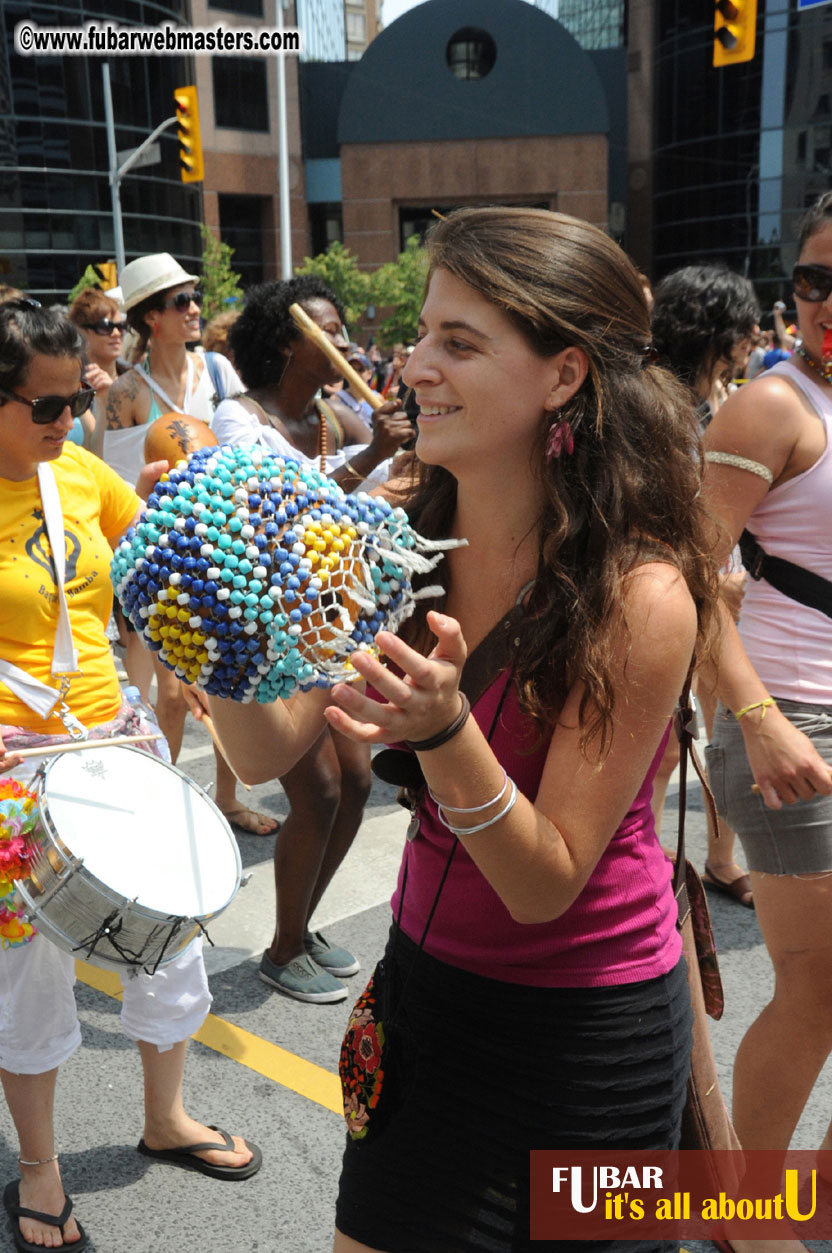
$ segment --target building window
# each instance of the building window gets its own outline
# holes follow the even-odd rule
[[[265,59],[249,59],[222,56],[212,58],[214,117],[216,127],[256,132],[269,132],[269,125],[267,66]]]
[[[832,40],[824,40],[822,46],[822,66],[824,70],[832,70]]]
[[[491,70],[496,62],[497,50],[493,39],[486,31],[471,27],[466,27],[457,31],[451,38],[447,46],[446,55],[447,64],[455,76],[463,80],[472,80],[484,78]]]
[[[207,7],[211,9],[216,9],[252,17],[263,17],[263,0],[208,0]]]
[[[346,16],[346,28],[347,38],[352,41],[365,41],[366,37],[366,28],[365,15],[360,12],[353,12],[347,11]]]
[[[220,233],[222,240],[233,249],[231,264],[233,270],[239,274],[244,288],[264,280],[264,240],[270,203],[269,198],[253,195],[234,195],[221,193],[218,197],[219,207]]]
[[[330,244],[336,241],[343,241],[342,209],[340,203],[316,203],[308,206],[311,248],[313,256],[325,252]]]

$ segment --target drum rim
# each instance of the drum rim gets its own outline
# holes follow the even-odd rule
[[[235,898],[241,886],[243,871],[239,847],[230,824],[209,793],[189,775],[173,763],[164,761],[136,745],[103,745],[102,751],[125,751],[136,754],[176,774],[201,795],[220,822],[227,835],[233,852],[236,869],[236,879],[233,889],[225,902],[205,914],[171,914],[137,903],[133,904],[133,899],[116,892],[83,863],[73,873],[84,873],[84,877],[105,889],[112,899],[132,908],[148,918],[168,921],[173,918],[183,918],[196,922],[209,922],[223,912]],[[66,842],[60,837],[48,808],[46,792],[46,781],[51,770],[69,754],[63,753],[52,756],[45,765],[41,764],[35,776],[39,814],[44,823],[49,837],[62,855],[77,856]],[[36,904],[27,902],[30,908],[37,908]],[[19,883],[25,883],[29,876],[25,876]],[[60,839],[60,847],[56,842],[56,834]]]

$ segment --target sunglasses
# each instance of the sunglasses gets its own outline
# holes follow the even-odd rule
[[[49,395],[31,400],[9,391],[0,390],[0,396],[30,407],[32,411],[32,420],[37,424],[49,424],[57,420],[68,406],[72,418],[79,417],[88,410],[95,396],[95,391],[91,388],[83,388],[69,396]]]
[[[115,331],[124,334],[127,324],[126,319],[122,319],[118,321],[107,318],[103,318],[95,322],[82,324],[87,328],[102,336],[108,336]]]
[[[204,299],[202,291],[198,290],[192,291],[182,291],[165,301],[164,309],[172,308],[181,313],[188,310],[192,302],[196,305],[198,309],[202,309]]]
[[[807,302],[818,303],[826,300],[832,291],[832,271],[824,266],[812,265],[796,265],[792,271],[793,287],[795,296]]]

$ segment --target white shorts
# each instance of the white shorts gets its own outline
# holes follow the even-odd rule
[[[82,1041],[74,995],[75,971],[74,958],[38,934],[29,943],[0,951],[0,1067],[14,1074],[41,1074],[66,1062]],[[197,937],[178,957],[151,976],[126,970],[121,976],[124,993],[121,1014],[122,1029],[130,1038],[152,1043],[163,1053],[196,1032],[204,1021],[212,1003],[203,958],[201,937]],[[10,774],[22,783],[29,784],[37,769],[38,759],[28,758]]]
[[[0,1067],[14,1074],[40,1074],[55,1068],[70,1057],[82,1041],[73,989],[75,981],[74,958],[39,935],[25,945],[0,951]],[[152,975],[127,971],[120,976],[124,992],[121,1014],[122,1029],[130,1038],[154,1044],[163,1053],[198,1030],[210,1009],[211,1001],[202,953],[202,940],[199,936],[173,961]]]

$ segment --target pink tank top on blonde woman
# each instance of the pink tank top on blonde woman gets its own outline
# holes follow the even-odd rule
[[[832,704],[832,620],[820,611],[804,606],[776,590],[766,580],[748,580],[739,623],[740,636],[752,663],[773,696],[806,703]],[[820,457],[807,471],[770,490],[751,515],[747,527],[767,554],[786,559],[832,581],[832,454],[830,450],[830,423],[832,419],[832,396],[788,361],[780,363],[764,375],[780,374],[797,386],[815,410],[826,431],[826,446]],[[746,385],[752,389],[757,385],[756,381]]]

